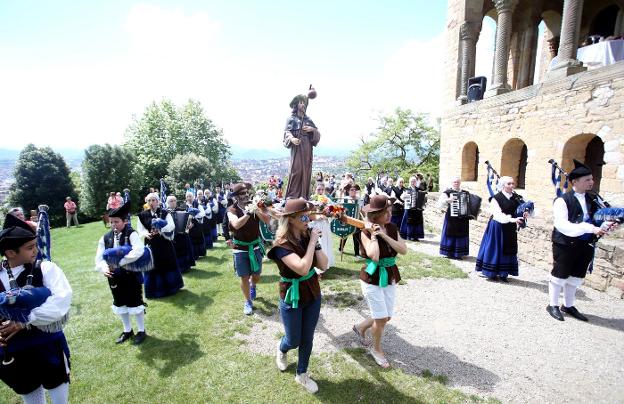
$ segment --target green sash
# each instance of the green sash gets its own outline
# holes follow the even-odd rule
[[[365,272],[372,276],[378,268],[380,270],[379,277],[379,287],[388,287],[388,273],[386,268],[396,265],[396,257],[387,257],[385,258],[381,258],[378,263],[370,259],[366,259],[367,265]]]
[[[257,260],[254,249],[255,246],[259,246],[262,256],[266,255],[265,254],[265,249],[263,243],[259,237],[253,241],[249,242],[245,242],[232,238],[233,243],[244,247],[248,247],[248,252],[249,258],[251,265],[251,271],[255,273],[260,271],[260,265]]]
[[[292,308],[298,308],[298,303],[300,299],[299,290],[299,286],[300,282],[305,281],[311,278],[315,274],[315,270],[311,269],[308,274],[300,278],[293,278],[293,279],[281,277],[280,280],[282,282],[293,283],[288,289],[284,300],[287,304],[291,304]]]

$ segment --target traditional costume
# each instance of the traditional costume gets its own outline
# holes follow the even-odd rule
[[[352,236],[354,250],[354,257],[360,257],[360,229],[356,228]],[[349,197],[343,198],[343,203],[349,203],[356,204],[355,218],[358,218],[360,215],[361,204],[358,198],[353,199]],[[347,238],[341,238],[339,245],[339,251],[343,252],[344,248],[346,244]],[[359,185],[355,184],[354,187],[358,192],[360,189]],[[348,194],[350,187],[352,186],[348,185],[345,188],[345,190]]]
[[[298,114],[298,104],[302,101],[308,106],[309,98],[313,98],[310,91],[307,96],[302,94],[298,95],[292,99],[289,105],[292,110],[292,114],[287,120],[286,125],[284,130],[283,143],[285,147],[290,149],[290,160],[288,185],[284,199],[295,198],[301,197],[305,199],[309,199],[310,193],[310,184],[312,175],[313,147],[317,145],[320,140],[320,134],[316,126],[310,118],[304,113],[302,118]],[[306,132],[302,129],[305,125],[314,128],[312,132]],[[296,146],[293,142],[293,139],[297,139],[301,142]]]
[[[187,228],[190,221],[190,215],[185,209],[168,209],[173,218],[175,223],[175,234],[173,242],[174,244],[179,269],[183,273],[190,271],[190,269],[196,265],[194,251],[191,239]]]
[[[175,293],[184,286],[183,279],[177,264],[177,259],[174,246],[171,240],[163,236],[163,233],[173,233],[175,230],[175,225],[171,216],[167,210],[164,210],[159,207],[154,212],[150,209],[139,213],[138,218],[139,218],[137,231],[140,237],[145,240],[145,244],[151,247],[154,261],[154,269],[145,273],[145,296],[149,299],[167,296]],[[165,220],[167,224],[159,230],[153,224],[153,219],[160,219]],[[147,237],[153,229],[159,231],[148,239]]]
[[[517,226],[516,219],[523,216],[517,213],[517,209],[523,201],[522,197],[514,192],[510,194],[502,190],[490,198],[490,208],[492,215],[485,230],[476,261],[476,271],[480,271],[489,278],[494,280],[499,276],[504,282],[509,275],[518,276],[517,241]],[[504,176],[499,182],[503,180]]]
[[[211,241],[211,245],[218,239],[217,218],[218,218],[219,206],[217,199],[211,196],[212,197],[206,197],[207,201],[206,211],[210,210],[210,216],[208,222],[210,233]]]
[[[392,186],[389,191],[389,196],[392,200],[394,197],[394,201],[392,205],[391,216],[391,222],[397,226],[397,228],[401,226],[401,222],[404,214],[404,202],[402,196],[405,189],[403,186]]]
[[[589,320],[574,307],[576,292],[583,282],[587,272],[591,272],[594,253],[594,244],[597,239],[593,232],[596,228],[593,218],[594,214],[599,208],[596,199],[591,197],[589,193],[577,193],[573,186],[572,190],[555,199],[553,206],[554,226],[552,235],[553,267],[549,284],[550,303],[547,310],[551,316],[560,321],[564,320],[561,311],[583,321]],[[574,160],[575,167],[567,176],[569,181],[592,175],[591,170],[581,162]],[[559,309],[559,296],[562,289],[564,293],[564,305]]]
[[[95,258],[95,268],[103,273],[111,272],[111,277],[107,277],[109,287],[113,297],[112,309],[113,313],[119,316],[123,324],[124,330],[115,342],[122,343],[135,335],[131,325],[130,315],[134,315],[137,326],[137,334],[134,343],[139,344],[146,338],[144,317],[145,311],[142,289],[143,278],[141,272],[129,271],[124,268],[125,265],[135,262],[143,256],[145,248],[138,234],[128,223],[120,233],[113,229],[100,238]],[[118,268],[111,269],[104,256],[105,250],[128,245],[133,248],[118,262]],[[109,218],[116,217],[126,221],[130,208],[130,203],[126,203],[117,209],[109,209],[108,214]]]
[[[5,258],[0,268],[0,291],[9,307],[0,306],[0,324],[10,317],[8,313],[11,308],[11,298],[20,298],[15,294],[37,290],[45,291],[50,295],[40,304],[31,308],[24,321],[17,321],[27,325],[3,343],[7,346],[0,348],[0,379],[24,399],[26,403],[34,402],[41,403],[45,402],[44,389],[48,391],[53,403],[67,403],[69,391],[70,355],[66,339],[61,327],[67,318],[71,303],[72,290],[62,270],[55,264],[49,261],[30,263],[11,267]],[[37,238],[29,225],[11,215],[7,215],[3,229],[0,233],[0,255],[6,256],[6,250],[17,250],[26,243]],[[8,337],[4,334],[0,339]]]
[[[185,202],[184,206],[191,214],[191,218],[192,226],[189,230],[189,235],[192,243],[194,258],[196,260],[206,255],[207,245],[207,240],[212,248],[212,243],[207,226],[206,211],[203,204],[197,198],[191,203]]]
[[[232,226],[231,219],[228,224],[233,245],[233,262],[235,271],[238,277],[243,278],[250,277],[250,292],[249,298],[245,300],[244,309],[244,313],[248,315],[252,314],[253,310],[253,305],[252,301],[255,299],[255,285],[251,280],[253,276],[259,277],[262,271],[262,260],[265,252],[259,226],[260,220],[256,214],[243,210],[236,202],[226,211],[237,218],[247,215],[249,216],[244,225],[237,229]],[[247,193],[249,188],[246,184],[240,183],[232,186],[232,196],[236,198],[239,196]]]
[[[453,201],[461,193],[469,193],[465,190],[449,188],[440,194],[440,196],[437,207],[441,209],[446,209],[442,230],[440,244],[440,254],[453,259],[459,259],[469,254],[469,217],[457,217],[451,216],[451,212],[450,205]]]
[[[426,200],[426,192],[421,191],[418,186],[412,186],[406,188],[402,194],[403,200],[405,201],[404,212],[400,226],[400,234],[403,239],[414,241],[424,238],[424,226],[423,211]]]
[[[315,393],[318,389],[318,385],[306,374],[313,345],[314,333],[319,318],[321,303],[321,291],[317,273],[314,268],[318,266],[317,259],[315,251],[312,260],[312,264],[305,275],[301,276],[284,263],[283,258],[291,254],[295,254],[301,258],[305,256],[310,240],[308,236],[301,238],[300,242],[294,244],[285,240],[276,240],[268,255],[277,265],[280,277],[279,288],[279,310],[285,333],[278,345],[276,360],[278,368],[283,372],[287,367],[286,353],[290,350],[298,348],[298,361],[296,371],[296,381],[301,384],[310,392]],[[308,203],[303,199],[292,199],[287,201],[282,214],[289,215],[310,210]],[[316,245],[315,250],[322,250],[320,245]]]

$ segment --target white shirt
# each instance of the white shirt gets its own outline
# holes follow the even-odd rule
[[[34,326],[44,326],[62,320],[69,310],[71,305],[72,289],[63,272],[56,264],[44,260],[41,264],[41,269],[43,277],[43,286],[47,287],[52,293],[43,304],[30,312],[28,323]],[[9,288],[9,281],[7,271],[0,267],[0,280],[7,291]],[[13,274],[16,279],[25,269],[23,265],[17,267],[11,268]]]
[[[493,219],[502,224],[516,222],[516,218],[512,218],[511,214],[504,214],[495,198],[492,198],[490,202],[490,210],[493,216]],[[512,194],[503,191],[500,192],[508,199],[512,198]]]
[[[167,225],[160,230],[161,235],[162,233],[173,232],[175,229],[175,224],[172,217],[170,213],[167,213],[166,217]],[[144,240],[146,236],[150,233],[142,224],[140,220],[138,220],[137,231],[140,238]],[[157,218],[161,218],[158,215]],[[153,216],[153,211],[152,214]]]
[[[120,260],[119,265],[123,266],[133,262],[140,258],[144,252],[144,244],[135,230],[129,235],[129,242],[133,249]],[[105,246],[104,237],[101,237],[98,243],[95,259],[95,269],[101,272],[105,272],[109,267],[103,257],[103,254],[106,248]],[[113,247],[119,247],[119,239],[115,237]]]
[[[586,233],[593,233],[595,227],[593,224],[585,222],[577,223],[573,223],[568,220],[568,209],[564,200],[560,197],[555,200],[553,207],[554,227],[563,234],[570,237],[578,237]],[[574,195],[580,203],[583,213],[583,220],[585,221],[589,218],[587,205],[585,198],[585,193],[578,193],[574,192]]]

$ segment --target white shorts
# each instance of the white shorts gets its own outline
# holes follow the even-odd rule
[[[372,285],[360,280],[362,292],[368,303],[372,319],[379,319],[392,317],[393,313],[396,287],[396,282],[384,288],[376,285]]]

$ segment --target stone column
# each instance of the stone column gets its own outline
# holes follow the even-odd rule
[[[460,27],[461,64],[460,85],[460,94],[457,100],[459,104],[463,104],[467,102],[467,95],[468,79],[473,76],[475,72],[476,46],[480,32],[481,26],[481,23],[469,22],[464,22]]]
[[[564,0],[561,33],[557,57],[557,63],[551,70],[548,75],[548,79],[555,79],[564,77],[584,71],[586,68],[582,66],[582,62],[576,60],[577,54],[583,3],[584,0]]]
[[[529,86],[533,84],[535,65],[537,46],[537,36],[538,30],[536,25],[532,22],[523,32],[522,56],[520,60],[520,68],[517,88],[519,89]]]
[[[517,3],[517,0],[494,0],[498,16],[496,36],[496,42],[494,70],[492,85],[486,92],[485,96],[489,97],[508,92],[511,90],[507,77],[509,49],[512,27],[512,12]]]

